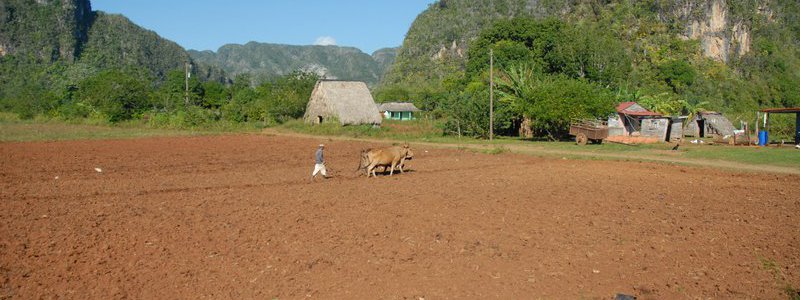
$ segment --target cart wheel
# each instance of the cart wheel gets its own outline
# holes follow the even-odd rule
[[[575,138],[577,146],[578,145],[586,145],[588,140],[587,136],[583,133],[578,133]]]

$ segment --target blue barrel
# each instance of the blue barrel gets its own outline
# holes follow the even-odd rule
[[[759,141],[759,145],[764,146],[768,144],[768,132],[766,131],[759,131],[759,136],[758,134]]]

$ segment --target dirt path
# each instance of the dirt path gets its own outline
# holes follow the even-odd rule
[[[663,156],[638,153],[603,153],[584,151],[550,149],[533,145],[504,144],[495,146],[505,148],[513,152],[535,155],[556,156],[579,156],[593,158],[617,160],[630,160],[677,164],[704,167],[709,167],[739,171],[772,173],[800,175],[800,168],[766,165],[750,164],[730,161],[686,158],[675,156]],[[388,143],[392,141],[377,139],[342,137],[323,137],[298,133],[279,131],[270,128],[264,130],[263,134],[303,138],[321,138],[339,140]],[[492,149],[493,145],[483,144],[470,144],[414,142],[411,144],[432,147],[455,149],[468,149],[484,151]]]
[[[412,172],[369,179],[354,173],[360,149],[386,144],[379,143],[253,134],[249,135],[0,144],[0,299],[61,298],[88,299],[184,299],[188,298],[281,299],[416,299],[489,298],[496,299],[575,298],[608,299],[621,292],[645,299],[712,298],[786,298],[787,287],[800,288],[800,204],[797,194],[799,175],[747,173],[645,162],[618,162],[548,158],[509,153],[490,155],[423,144],[413,146],[416,156],[408,165]],[[326,159],[336,178],[309,183],[316,144],[327,143]]]

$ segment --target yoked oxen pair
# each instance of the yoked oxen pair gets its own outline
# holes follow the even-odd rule
[[[384,166],[384,171],[388,168],[390,168],[390,176],[393,175],[394,169],[399,169],[402,174],[403,172],[403,166],[405,161],[413,158],[413,153],[408,144],[404,144],[403,146],[394,146],[386,148],[361,150],[361,160],[357,170],[366,169],[368,178],[371,175],[377,177],[375,173],[375,169],[380,166]]]

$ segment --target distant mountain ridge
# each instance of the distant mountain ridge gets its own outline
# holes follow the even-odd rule
[[[330,46],[321,46],[315,45],[305,46],[252,42],[243,45],[239,44],[228,44],[221,47],[216,52],[208,50],[204,51],[188,50],[191,57],[198,62],[218,67],[231,76],[248,73],[257,81],[261,81],[298,71],[312,72],[330,79],[352,80],[363,81],[371,86],[378,83],[389,66],[393,64],[397,53],[397,48],[385,48],[375,51],[371,56],[354,47]]]

